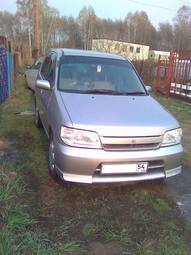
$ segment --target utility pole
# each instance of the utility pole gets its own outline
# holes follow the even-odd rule
[[[39,0],[33,0],[34,17],[34,47],[33,56],[36,61],[39,57]]]

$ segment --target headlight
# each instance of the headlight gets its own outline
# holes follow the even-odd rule
[[[90,131],[86,131],[72,128],[64,127],[62,125],[61,129],[61,133],[60,135],[63,142],[68,145],[77,147],[92,148],[101,148],[101,145],[100,140],[98,136],[95,132]]]
[[[182,129],[180,128],[172,130],[165,132],[165,133],[163,137],[163,142],[162,140],[161,146],[168,146],[177,144],[181,143],[182,133]]]

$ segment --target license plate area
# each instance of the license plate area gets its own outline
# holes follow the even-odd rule
[[[148,162],[140,162],[136,163],[124,163],[118,164],[106,163],[102,164],[101,169],[101,174],[131,174],[142,173],[146,173],[148,168]]]

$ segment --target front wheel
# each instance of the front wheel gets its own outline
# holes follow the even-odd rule
[[[35,102],[35,126],[38,128],[42,128],[42,123],[39,115],[39,111],[36,104],[36,99]]]

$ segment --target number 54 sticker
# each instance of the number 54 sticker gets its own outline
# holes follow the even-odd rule
[[[136,172],[142,173],[146,173],[148,168],[148,163],[146,162],[140,162],[142,163],[138,163],[136,168]]]

